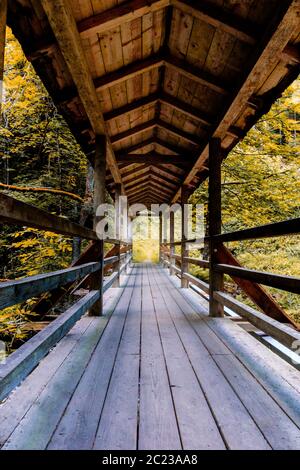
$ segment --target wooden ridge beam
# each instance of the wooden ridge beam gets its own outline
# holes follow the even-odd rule
[[[149,169],[142,174],[134,177],[130,179],[127,183],[123,183],[127,191],[129,187],[140,184],[141,182],[146,180],[151,181],[152,178],[166,186],[170,187],[174,191],[177,185],[178,184],[168,176],[162,175],[159,171],[159,173],[154,171],[154,169],[150,165]]]
[[[255,93],[257,87],[268,75],[270,70],[273,70],[281,55],[291,38],[297,27],[297,23],[300,13],[300,4],[299,0],[292,0],[282,13],[283,5],[278,6],[281,13],[274,14],[274,19],[271,23],[256,50],[252,60],[252,65],[248,74],[240,87],[233,95],[230,103],[222,116],[211,137],[214,137],[223,139],[240,112],[247,104],[249,100]],[[184,180],[184,184],[189,184],[201,169],[207,165],[209,150],[208,143],[203,148],[194,166],[189,172]],[[176,202],[180,197],[180,191],[178,191],[174,197],[172,202]]]
[[[63,56],[66,62],[75,84],[79,95],[95,135],[107,135],[108,152],[107,161],[112,174],[116,182],[121,184],[121,179],[118,166],[115,159],[114,152],[109,139],[95,88],[88,66],[79,34],[77,28],[75,20],[69,5],[65,0],[58,0],[54,2],[51,0],[40,0],[46,14]]]

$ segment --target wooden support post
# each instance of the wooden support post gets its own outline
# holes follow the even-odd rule
[[[116,240],[120,241],[120,199],[122,191],[121,185],[116,183],[115,188],[115,224]],[[113,285],[113,287],[120,287],[120,278],[121,258],[120,260],[121,252],[121,246],[119,243],[117,246],[117,252],[118,260],[114,267],[114,272],[117,273],[117,277]]]
[[[182,186],[181,195],[182,219],[182,227],[181,250],[181,288],[188,288],[189,284],[188,280],[183,277],[183,273],[188,272],[188,262],[184,259],[190,255],[187,248],[186,241],[188,239],[188,235],[187,231],[188,227],[188,211],[186,207],[188,200],[188,186]]]
[[[2,111],[3,88],[4,70],[5,48],[6,34],[7,12],[7,0],[1,0],[0,3],[0,116]]]
[[[175,256],[174,258],[175,252],[175,246],[171,244],[175,242],[175,236],[174,232],[175,224],[175,216],[174,211],[171,211],[170,214],[170,274],[171,276],[175,275],[175,272],[173,267],[172,269],[172,265],[175,265]]]
[[[162,240],[163,230],[163,224],[162,226],[163,218],[162,214],[160,211],[159,218],[159,262],[160,264],[163,260]]]
[[[208,218],[209,226],[208,228],[209,236],[212,237],[221,233],[221,224],[222,220],[221,211],[221,166],[222,162],[221,147],[221,139],[217,138],[213,138],[210,142],[209,149],[209,188],[208,211]],[[211,317],[220,317],[224,316],[224,306],[214,298],[214,292],[223,290],[224,278],[223,273],[217,272],[214,268],[218,261],[218,252],[220,244],[211,238],[209,246],[210,256],[210,261],[209,308],[209,313]]]
[[[94,229],[97,230],[97,224],[101,221],[102,217],[97,215],[97,210],[99,206],[105,202],[106,159],[107,147],[106,137],[103,135],[96,136],[95,149],[94,181]],[[103,264],[104,256],[104,242],[102,238],[97,242],[99,245],[99,259],[94,261],[99,261],[102,263],[102,267],[99,272],[92,276],[90,286],[91,290],[100,290],[100,298],[89,311],[90,316],[102,316],[103,312],[103,288],[104,268]]]

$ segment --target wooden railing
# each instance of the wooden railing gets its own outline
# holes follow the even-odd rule
[[[45,293],[48,293],[39,300],[33,308],[33,311],[43,315],[66,295],[79,286],[88,289],[88,293],[43,330],[22,346],[10,356],[6,364],[0,367],[0,400],[6,397],[36,366],[40,361],[58,341],[63,338],[81,317],[88,311],[93,315],[101,316],[102,312],[103,295],[110,287],[119,285],[120,277],[123,272],[127,270],[132,258],[132,247],[131,243],[118,240],[104,240],[114,247],[104,257],[104,242],[98,238],[94,231],[65,219],[1,194],[0,201],[0,222],[6,224],[27,226],[62,234],[71,237],[78,237],[92,241],[88,248],[70,268],[11,281],[0,283],[0,310],[21,303]],[[109,270],[114,271],[105,279],[105,274],[109,275]]]
[[[300,218],[283,222],[271,224],[250,229],[218,235],[211,237],[205,237],[202,241],[215,247],[215,262],[184,256],[184,266],[191,264],[209,270],[209,278],[211,279],[215,272],[229,275],[258,306],[264,313],[247,306],[220,290],[213,290],[213,299],[221,305],[229,308],[263,331],[272,336],[288,347],[292,347],[295,341],[300,341],[299,325],[284,312],[274,300],[260,285],[268,286],[293,293],[300,294],[300,278],[243,268],[223,244],[225,242],[291,235],[300,234]],[[169,266],[171,275],[175,273],[182,279],[184,278],[187,282],[198,287],[203,292],[211,295],[211,285],[191,275],[187,270],[183,269],[182,256],[168,251],[167,246],[182,246],[183,241],[173,243],[163,244],[161,250],[163,263]],[[188,240],[184,242],[191,244],[194,240]],[[210,244],[213,237],[214,243]]]

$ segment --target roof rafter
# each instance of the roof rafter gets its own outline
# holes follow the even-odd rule
[[[74,17],[70,10],[69,5],[65,0],[58,0],[54,2],[50,0],[41,0],[42,5],[47,16],[62,53],[76,85],[81,100],[95,135],[107,135],[108,154],[107,159],[109,168],[117,184],[121,184],[121,178],[109,137],[107,133],[105,124],[96,92],[87,63]]]
[[[191,134],[168,123],[159,119],[153,119],[151,120],[139,125],[125,131],[119,134],[112,136],[111,139],[112,144],[114,144],[145,131],[147,131],[157,127],[162,128],[167,131],[187,141],[196,145],[202,145],[202,139],[196,135]]]
[[[218,137],[223,139],[232,123],[236,118],[243,107],[253,94],[258,83],[263,81],[270,71],[274,68],[295,30],[300,12],[300,4],[299,0],[292,0],[288,5],[280,5],[278,9],[281,13],[278,20],[279,11],[274,15],[274,19],[271,23],[256,51],[253,57],[253,63],[247,77],[239,89],[234,94],[230,103],[222,116],[220,117],[219,122],[211,137]],[[188,173],[182,184],[189,185],[195,175],[205,167],[209,154],[209,144],[205,144],[194,166]],[[173,199],[173,203],[180,199],[181,194],[181,190],[178,190]],[[284,7],[284,12],[281,11]]]
[[[120,163],[122,162],[139,163],[152,165],[171,164],[184,164],[184,165],[193,163],[193,160],[186,155],[170,155],[160,154],[155,152],[151,152],[146,154],[136,154],[118,155],[116,160]]]

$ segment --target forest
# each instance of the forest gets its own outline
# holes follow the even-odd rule
[[[6,50],[4,93],[0,131],[0,190],[6,194],[77,222],[85,224],[92,210],[91,204],[90,169],[86,159],[63,119],[58,112],[13,35],[9,31]],[[232,231],[300,216],[300,139],[300,83],[298,79],[273,106],[269,113],[262,118],[223,163],[222,179],[223,215],[223,231]],[[0,246],[0,277],[2,281],[48,272],[69,266],[80,250],[79,242],[50,232],[43,232],[30,228],[2,226]],[[231,243],[229,247],[244,267],[291,275],[300,275],[300,236]],[[23,304],[6,309],[0,313],[0,339],[7,343],[9,350],[13,350],[33,333],[32,321],[27,317],[34,304],[34,299]],[[300,313],[296,295],[273,289],[269,289],[276,301],[300,324]],[[207,205],[207,183],[205,183],[191,196],[191,202]],[[236,286],[226,278],[226,288],[238,298],[248,302]],[[207,273],[199,268],[194,268],[193,273],[203,279],[207,279]]]

